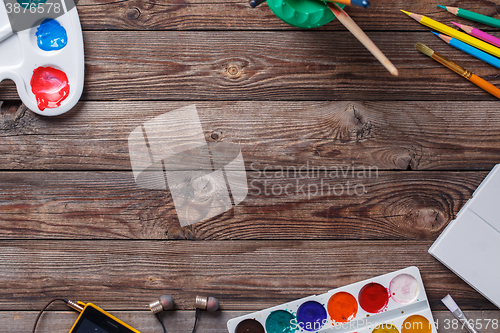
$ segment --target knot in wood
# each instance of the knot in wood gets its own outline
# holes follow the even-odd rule
[[[211,139],[215,141],[219,141],[221,139],[222,135],[222,133],[217,131],[215,131],[210,135]]]
[[[130,20],[134,20],[138,18],[141,14],[140,10],[136,7],[131,7],[127,12],[127,16]]]
[[[227,73],[233,78],[239,77],[240,76],[240,72],[239,68],[235,65],[229,65],[227,69]]]

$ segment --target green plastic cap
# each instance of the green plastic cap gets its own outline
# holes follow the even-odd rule
[[[336,17],[324,2],[317,0],[267,0],[268,6],[278,18],[293,26],[301,28],[316,28],[324,25],[333,20]],[[342,5],[338,5],[343,8],[346,5]]]

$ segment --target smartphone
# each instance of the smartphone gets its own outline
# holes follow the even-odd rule
[[[103,310],[91,303],[87,303],[69,333],[140,333],[140,332]]]

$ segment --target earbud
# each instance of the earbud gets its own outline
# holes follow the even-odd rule
[[[206,310],[210,312],[218,311],[219,307],[219,302],[216,298],[212,297],[196,296],[195,303],[196,312],[195,313],[195,321],[193,329],[193,333],[195,332],[198,319],[201,310]],[[164,295],[158,300],[150,303],[149,306],[152,312],[156,316],[158,320],[161,324],[164,332],[166,332],[162,317],[159,313],[162,311],[171,309],[174,305],[174,299],[168,295]]]
[[[168,295],[163,295],[165,296],[161,296],[159,300],[150,303],[149,306],[153,314],[156,314],[162,311],[168,310],[174,307],[174,300],[172,296]]]
[[[219,302],[216,298],[212,297],[196,296],[195,303],[196,312],[195,313],[195,321],[192,333],[194,333],[196,329],[198,319],[200,312],[200,310],[206,310],[210,312],[214,312],[219,309]]]
[[[197,309],[206,310],[210,312],[218,311],[219,307],[219,302],[216,298],[212,297],[208,297],[196,296],[195,304],[195,308]]]

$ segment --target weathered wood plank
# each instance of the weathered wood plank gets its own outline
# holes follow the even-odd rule
[[[264,169],[293,166],[298,168],[304,165],[334,167],[359,166],[376,167],[380,170],[490,170],[500,159],[500,110],[497,102],[290,102],[205,102],[195,102],[207,142],[235,142],[240,147],[248,169]],[[2,105],[0,120],[0,169],[7,170],[131,170],[127,137],[135,128],[151,118],[190,104],[189,102],[81,102],[70,112],[58,118],[41,117],[22,108],[14,102]]]
[[[82,100],[482,100],[495,101],[495,98],[436,62],[414,50],[414,42],[423,41],[494,84],[500,85],[500,77],[496,68],[463,53],[443,43],[429,32],[374,32],[369,35],[400,71],[400,77],[392,77],[364,47],[348,31],[334,33],[323,31],[260,32],[181,32],[169,31],[135,32],[98,31],[85,33],[86,70],[85,87]],[[1,83],[0,88],[0,99],[18,99],[13,84]]]
[[[210,220],[181,228],[177,216],[170,191],[138,189],[131,172],[0,172],[0,235],[3,239],[22,238],[55,238],[78,239],[98,238],[163,239],[210,239],[215,240],[260,239],[416,239],[433,240],[466,202],[487,173],[483,172],[376,172],[359,179],[357,171],[354,175],[310,174],[288,172],[282,173],[260,171],[247,173],[249,190],[248,196],[240,205]]]
[[[67,333],[73,324],[77,317],[76,312],[58,311],[49,311],[44,313],[37,327],[37,333]],[[111,314],[122,320],[143,333],[156,333],[161,332],[161,326],[149,311],[110,311]],[[226,323],[229,319],[250,313],[247,311],[222,311],[215,313],[202,313],[200,317],[197,332],[219,333],[227,331]],[[29,332],[38,312],[28,312],[2,311],[0,314],[0,326],[7,332]],[[191,333],[193,324],[193,311],[169,311],[162,314],[166,324],[167,332]],[[478,333],[495,332],[494,328],[500,319],[500,311],[493,311],[485,310],[483,311],[466,311],[467,318],[476,324],[477,328],[480,322],[484,328],[478,329]],[[454,318],[450,312],[441,311],[433,311],[433,316],[440,333],[447,333],[458,332],[451,327]],[[486,323],[489,323],[488,329],[485,328]]]
[[[266,3],[253,10],[246,0],[215,0],[208,2],[189,0],[157,0],[153,1],[135,0],[121,1],[97,0],[80,0],[77,4],[83,30],[164,30],[168,29],[183,30],[243,30],[294,29],[284,23],[274,15]],[[453,17],[443,10],[436,8],[435,2],[414,0],[404,1],[375,0],[368,11],[356,8],[347,8],[348,12],[363,30],[424,30],[424,28],[401,13],[398,9],[404,9],[428,16],[447,24]],[[498,18],[499,5],[493,1],[481,2],[469,0],[460,2],[460,7]],[[324,30],[345,30],[336,20],[319,29]],[[491,29],[491,27],[480,25],[480,29]]]
[[[193,309],[193,301],[197,294],[213,296],[219,298],[222,310],[257,310],[328,290],[409,266],[415,265],[420,269],[430,303],[434,310],[445,310],[440,299],[450,292],[461,307],[474,310],[495,309],[493,305],[445,267],[429,255],[427,251],[432,242],[400,241],[273,241],[224,241],[220,242],[164,241],[0,241],[0,260],[3,266],[0,276],[0,310],[38,310],[52,297],[65,297],[86,301],[90,300],[108,310],[144,310],[148,303],[163,294],[173,295],[178,309]]]

